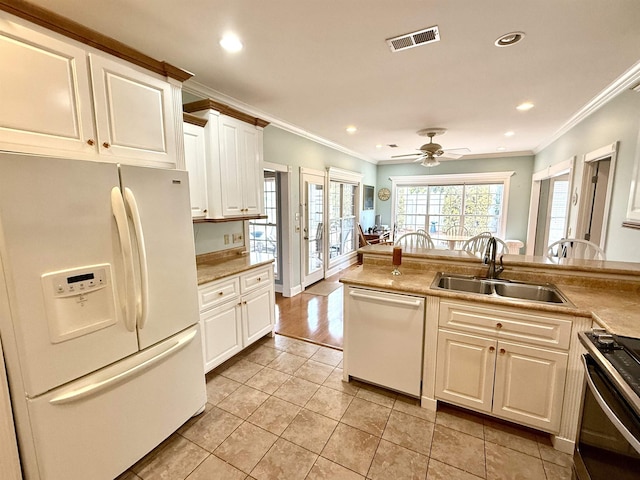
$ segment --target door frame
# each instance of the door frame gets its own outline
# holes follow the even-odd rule
[[[529,221],[527,235],[526,249],[525,254],[533,257],[535,249],[535,242],[538,219],[541,185],[541,181],[567,174],[569,175],[569,192],[573,192],[574,179],[575,155],[566,160],[556,164],[549,166],[544,169],[534,173],[532,176],[532,181],[529,214]],[[568,200],[570,204],[567,209],[565,225],[565,237],[570,230],[570,218],[571,204],[576,205],[577,198],[570,194]]]
[[[327,259],[326,251],[328,245],[326,232],[327,220],[328,216],[327,209],[327,190],[328,186],[327,175],[326,171],[312,169],[303,167],[300,167],[299,192],[300,203],[299,203],[301,222],[302,224],[299,232],[300,252],[300,284],[303,292],[308,285],[305,285],[307,253],[307,246],[305,240],[305,231],[307,220],[305,210],[306,192],[304,178],[305,175],[313,175],[323,178],[323,204],[322,221],[324,231],[322,237],[322,250],[323,254],[322,265],[322,279],[326,277]]]

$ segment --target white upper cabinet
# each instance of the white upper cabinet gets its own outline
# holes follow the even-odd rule
[[[88,160],[108,161],[171,168],[182,165],[182,123],[180,105],[181,82],[128,63],[90,47],[0,11],[0,105],[0,150]],[[175,111],[181,115],[176,119]]]
[[[185,105],[185,111],[193,113],[197,116],[208,121],[205,127],[206,147],[206,159],[207,195],[208,207],[205,217],[209,219],[219,219],[255,217],[263,214],[263,128],[269,123],[249,116],[211,100],[205,100]],[[190,172],[192,187],[200,182],[199,173],[188,168]]]
[[[207,183],[206,172],[205,139],[204,122],[200,124],[195,124],[190,121],[186,120],[187,114],[185,114],[185,121],[183,125],[185,160],[185,167],[189,174],[190,193],[192,217],[197,218],[205,217],[207,213]]]

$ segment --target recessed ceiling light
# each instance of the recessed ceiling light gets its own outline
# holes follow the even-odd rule
[[[527,111],[534,107],[534,104],[530,102],[525,102],[515,107],[520,111]]]
[[[494,43],[497,47],[506,47],[511,46],[521,41],[525,36],[524,32],[510,32],[498,38]]]
[[[234,34],[225,34],[219,43],[226,51],[234,53],[243,49],[243,45],[239,38]]]
[[[381,149],[382,147],[382,145],[381,144],[377,144],[376,147],[376,149]]]
[[[515,135],[515,132],[513,131],[508,131],[504,133],[504,136],[509,137],[511,137]]]
[[[351,134],[355,134],[353,133],[357,132],[357,128],[354,126],[348,126],[346,129],[347,133]]]
[[[499,151],[506,151],[506,147],[500,146],[502,147],[497,147],[496,150]]]

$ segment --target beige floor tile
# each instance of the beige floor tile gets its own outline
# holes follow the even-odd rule
[[[243,385],[219,403],[218,407],[245,420],[270,396],[265,393]]]
[[[214,452],[216,456],[227,462],[246,473],[250,473],[260,460],[277,440],[277,436],[258,427],[250,423],[245,422],[232,433]]]
[[[554,463],[543,461],[543,465],[547,480],[572,480],[572,472],[571,467],[558,465]]]
[[[307,359],[313,356],[318,351],[320,347],[317,345],[301,341],[296,341],[286,346],[285,350],[287,353],[303,357]]]
[[[161,448],[155,450],[131,468],[134,473],[145,480],[163,480],[168,478],[179,479],[183,479],[199,465],[210,454],[205,450],[179,435],[174,434],[162,444]]]
[[[382,438],[393,443],[425,455],[430,455],[434,427],[433,423],[407,414],[396,410],[392,410],[384,431]]]
[[[321,386],[315,393],[305,406],[305,408],[334,419],[339,420],[345,412],[352,401],[354,397],[326,387]]]
[[[303,408],[282,434],[282,437],[306,449],[319,454],[323,449],[338,423],[337,421]]]
[[[209,412],[205,413],[199,421],[193,424],[189,428],[180,431],[181,435],[208,451],[213,452],[243,421],[243,420],[217,407],[213,407]]]
[[[291,375],[269,368],[265,368],[244,383],[246,385],[255,388],[269,394],[273,394],[281,385],[291,377]]]
[[[320,387],[318,385],[300,378],[292,377],[286,381],[275,391],[273,395],[281,399],[300,406],[304,406]]]
[[[291,403],[287,402],[276,397],[270,397],[246,420],[268,431],[277,435],[281,435],[282,433],[297,415],[301,407]]]
[[[541,459],[526,454],[503,446],[487,442],[485,446],[487,469],[487,478],[494,480],[536,480],[545,479],[545,473]]]
[[[311,358],[312,360],[329,365],[335,367],[342,361],[343,357],[343,352],[341,351],[325,347],[321,347]]]
[[[308,475],[306,480],[364,480],[364,477],[336,463],[330,461],[322,457],[319,457]]]
[[[402,480],[423,480],[426,476],[428,461],[428,457],[381,439],[369,471],[367,477],[373,480],[387,480],[391,479]]]
[[[281,438],[276,441],[276,442],[251,472],[251,476],[259,480],[271,480],[275,479],[292,480],[304,480],[318,457],[318,455],[311,452]]]
[[[355,396],[360,388],[360,387],[355,384],[355,382],[343,382],[343,369],[335,368],[323,384],[324,386]]]
[[[431,458],[429,461],[427,476],[427,480],[477,480],[481,478],[464,471]]]
[[[236,480],[243,480],[246,478],[246,474],[213,455],[211,455],[202,463],[188,476],[186,480],[209,480],[213,479]]]
[[[262,370],[263,366],[249,361],[245,359],[241,359],[232,365],[220,371],[220,375],[231,379],[241,383],[245,382],[261,370]]]
[[[268,367],[291,375],[306,362],[307,358],[285,352],[279,356],[267,365]]]
[[[422,419],[434,423],[436,419],[436,412],[421,407],[418,400],[399,395],[396,400],[393,406],[393,409]]]
[[[321,456],[341,465],[362,475],[366,475],[369,469],[379,442],[379,438],[344,424],[339,423],[322,452]]]
[[[543,461],[553,463],[563,467],[571,467],[573,463],[573,459],[571,455],[563,453],[557,450],[550,444],[538,442],[538,446],[540,453],[540,455]]]
[[[307,360],[294,374],[294,376],[307,380],[320,385],[327,379],[334,369],[333,367],[322,363],[311,360]]]
[[[341,418],[341,422],[369,433],[381,437],[384,430],[391,412],[390,408],[365,400],[354,398]]]
[[[485,424],[484,430],[485,434],[485,441],[503,446],[539,458],[540,454],[535,434],[530,431],[514,426],[503,423],[488,420]]]
[[[131,471],[126,471],[115,479],[116,480],[142,480],[136,474]]]
[[[387,407],[392,408],[395,402],[397,395],[390,391],[370,385],[359,382],[356,384],[361,387],[355,396]]]
[[[244,358],[247,360],[260,365],[265,366],[282,354],[282,351],[278,350],[274,348],[263,345],[259,345],[250,352],[246,354]]]
[[[476,437],[484,440],[484,421],[482,417],[459,409],[450,407],[446,405],[443,405],[438,408],[436,415],[436,424],[442,425],[447,427]]]
[[[239,388],[242,384],[226,377],[216,374],[209,373],[206,378],[207,401],[213,405],[216,405],[225,398]]]
[[[267,336],[264,337],[257,342],[256,343],[283,351],[284,351],[287,345],[291,344],[296,342],[297,340],[281,335],[276,334],[271,337]]]
[[[485,454],[484,450],[485,442],[479,438],[436,424],[434,430],[430,457],[473,474],[484,478],[485,474]]]

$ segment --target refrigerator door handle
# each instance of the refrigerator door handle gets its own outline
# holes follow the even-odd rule
[[[187,334],[175,339],[161,352],[121,372],[107,378],[84,385],[64,392],[48,401],[50,404],[59,405],[74,402],[116,385],[138,374],[160,362],[169,356],[184,348],[196,337],[198,330],[194,329]]]
[[[148,275],[146,250],[141,220],[137,203],[133,192],[127,187],[125,187],[124,196],[128,211],[133,224],[139,260],[140,274],[140,292],[136,296],[136,320],[138,328],[144,328],[147,320],[148,296]]]
[[[113,187],[111,191],[111,204],[118,231],[124,266],[124,287],[126,300],[125,307],[125,324],[128,331],[135,332],[135,318],[136,306],[133,256],[131,240],[126,212],[123,198],[119,187]]]

